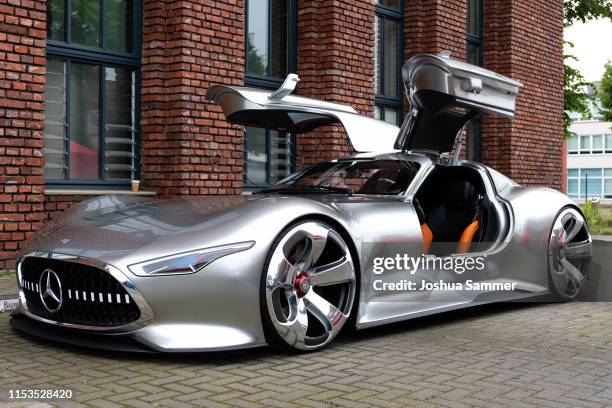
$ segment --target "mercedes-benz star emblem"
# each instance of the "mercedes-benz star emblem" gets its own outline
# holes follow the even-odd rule
[[[56,272],[50,269],[45,269],[42,273],[39,280],[40,298],[45,309],[52,313],[57,312],[62,305],[62,293],[61,282]]]

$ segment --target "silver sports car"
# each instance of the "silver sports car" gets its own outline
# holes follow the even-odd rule
[[[306,168],[268,188],[247,196],[155,199],[130,196],[106,196],[79,203],[44,228],[16,264],[20,301],[11,321],[13,327],[33,335],[80,345],[122,350],[199,351],[246,348],[269,344],[301,350],[319,349],[330,343],[346,325],[359,329],[478,304],[551,294],[564,300],[576,297],[590,270],[591,240],[582,211],[567,196],[548,188],[524,188],[489,167],[457,158],[464,124],[484,112],[512,119],[519,82],[442,55],[417,55],[408,61],[402,71],[411,110],[402,128],[357,114],[352,107],[291,95],[299,78],[292,74],[276,92],[220,84],[210,88],[207,96],[221,106],[229,122],[301,134],[329,124],[341,125],[357,154]],[[371,268],[382,254],[393,260],[393,255],[455,262],[461,258],[479,259],[484,268],[469,273],[453,270],[390,269],[382,273]],[[403,284],[410,277],[429,284],[406,291]]]

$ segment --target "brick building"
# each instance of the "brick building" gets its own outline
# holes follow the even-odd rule
[[[288,72],[297,72],[301,78],[297,93],[354,106],[361,113],[399,124],[406,108],[401,92],[400,71],[403,60],[416,53],[450,50],[455,58],[466,59],[521,81],[524,85],[518,100],[517,118],[514,122],[486,117],[469,126],[466,155],[494,167],[523,184],[547,185],[560,190],[562,182],[562,51],[563,1],[491,0],[225,0],[214,1],[178,0],[0,0],[0,269],[13,267],[15,252],[49,218],[72,203],[107,192],[128,193],[131,179],[141,180],[142,190],[160,195],[239,194],[251,186],[271,183],[305,164],[348,153],[352,150],[337,126],[300,136],[228,125],[219,109],[204,99],[208,86],[219,82],[276,88]]]

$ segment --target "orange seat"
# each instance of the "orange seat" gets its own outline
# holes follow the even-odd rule
[[[421,226],[423,241],[423,254],[426,255],[429,253],[430,246],[432,242],[433,238],[433,234],[431,230],[427,224],[423,223]]]
[[[456,253],[461,254],[469,253],[471,244],[475,235],[479,228],[479,220],[475,220],[467,226],[463,232],[459,241],[456,249]]]

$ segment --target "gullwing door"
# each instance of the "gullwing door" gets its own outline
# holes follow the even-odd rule
[[[239,86],[219,85],[214,85],[207,91],[207,98],[213,101],[221,107],[228,121],[235,124],[278,130],[284,132],[306,133],[322,126],[334,124],[342,124],[354,149],[358,152],[392,151],[394,142],[399,132],[398,127],[388,123],[358,114],[353,107],[320,100],[291,95],[299,79],[297,75],[290,74],[283,85],[276,91]]]
[[[515,111],[515,101],[521,84],[514,80],[478,66],[451,59],[447,52],[439,55],[423,54],[416,55],[406,62],[402,72],[405,89],[411,105],[411,110],[407,119],[404,123],[396,141],[394,147],[403,150],[424,150],[443,153],[452,151],[457,135],[468,121],[483,112],[513,119]]]

